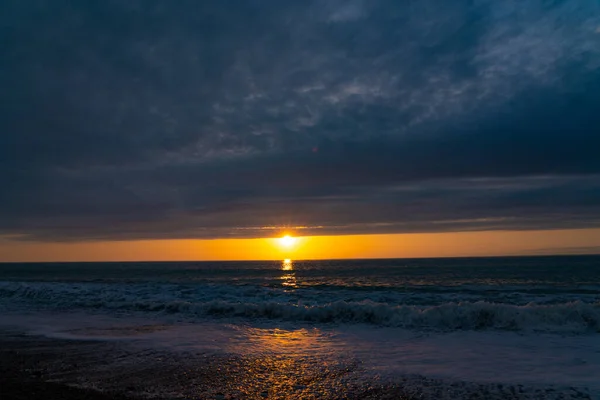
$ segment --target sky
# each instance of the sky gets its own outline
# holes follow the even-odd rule
[[[205,259],[265,259],[293,255],[298,258],[600,253],[600,3],[592,0],[455,0],[374,0],[225,0],[208,2],[155,0],[101,1],[4,0],[0,10],[0,260]],[[270,239],[287,233],[304,238],[291,249],[283,249]]]

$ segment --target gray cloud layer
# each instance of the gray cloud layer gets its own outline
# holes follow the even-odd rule
[[[0,176],[0,234],[20,235],[25,239],[68,240],[97,238],[248,237],[271,235],[273,227],[295,226],[307,234],[447,231],[482,229],[549,229],[600,226],[600,5],[590,1],[463,1],[423,0],[418,2],[317,0],[311,1],[139,1],[68,2],[7,0],[0,5]]]

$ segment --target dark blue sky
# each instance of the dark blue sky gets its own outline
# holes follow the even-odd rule
[[[300,234],[420,232],[496,229],[552,229],[600,226],[600,5],[597,1],[427,0],[411,1],[269,0],[171,1],[143,0],[112,1],[3,0],[0,11],[0,234],[23,234],[26,239],[53,240],[155,238],[259,237],[273,234],[262,226],[304,226]]]

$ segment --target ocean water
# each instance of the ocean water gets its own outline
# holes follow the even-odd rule
[[[280,354],[304,358],[353,360],[361,363],[363,374],[393,380],[413,376],[474,383],[492,382],[586,388],[592,396],[600,396],[600,256],[559,256],[555,257],[522,257],[423,259],[224,262],[0,264],[0,324],[56,337],[110,340],[132,340],[171,351],[196,351],[235,354]]]
[[[95,263],[0,264],[0,306],[14,309],[73,310],[114,313],[168,314],[186,321],[233,318],[298,322],[358,324],[438,331],[469,330],[493,330],[591,334],[600,334],[600,256],[570,257],[488,258],[389,260],[355,260],[252,262]]]

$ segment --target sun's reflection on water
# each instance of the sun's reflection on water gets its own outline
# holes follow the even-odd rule
[[[258,399],[302,399],[341,398],[337,394],[349,393],[352,389],[349,382],[356,382],[361,377],[357,362],[345,352],[346,345],[344,339],[335,331],[316,327],[309,323],[298,324],[286,322],[272,324],[264,321],[257,321],[256,326],[240,325],[231,325],[232,333],[228,337],[223,349],[226,354],[234,355],[231,362],[221,367],[226,385],[224,390],[218,390],[223,398]],[[297,273],[292,259],[285,259],[280,262],[276,277],[290,295],[298,288]],[[282,296],[290,302],[283,305],[283,319],[285,319],[285,309],[290,305],[302,307],[293,296]],[[279,303],[270,303],[264,307],[273,307],[273,311],[278,315],[282,312]]]
[[[328,398],[336,398],[335,393],[345,393],[349,391],[348,381],[356,381],[359,376],[358,365],[354,360],[343,357],[340,350],[346,344],[334,332],[310,327],[285,329],[277,327],[262,328],[256,327],[244,327],[239,330],[238,338],[230,343],[229,351],[243,355],[240,373],[235,378],[235,389],[239,394],[239,398],[307,399]]]
[[[293,264],[291,259],[284,259],[282,263],[282,270],[286,271],[293,270]]]
[[[287,271],[281,277],[282,285],[289,288],[297,288],[297,283],[296,276],[293,267],[293,263],[291,259],[286,259],[282,261],[281,267],[282,271]]]
[[[255,328],[247,328],[246,333],[248,342],[253,349],[261,354],[279,354],[294,355],[298,356],[311,354],[320,355],[327,353],[331,350],[332,340],[332,336],[318,329],[294,329],[290,330],[277,328],[273,329]]]

